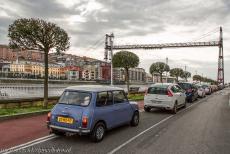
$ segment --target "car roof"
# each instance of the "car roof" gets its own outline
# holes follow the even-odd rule
[[[178,84],[193,84],[195,83],[185,82],[178,82]]]
[[[65,90],[71,90],[82,91],[95,92],[106,91],[121,90],[125,90],[123,89],[118,87],[110,86],[94,85],[86,85],[82,86],[83,85],[79,86],[71,86],[66,88]]]
[[[150,87],[157,86],[161,86],[166,87],[172,85],[177,85],[174,83],[154,83],[156,84],[151,84]]]

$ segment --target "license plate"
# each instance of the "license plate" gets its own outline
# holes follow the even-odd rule
[[[153,102],[151,103],[159,104],[162,102],[160,101],[150,100]]]
[[[73,119],[72,118],[62,117],[58,117],[58,122],[66,123],[71,124],[73,124]]]

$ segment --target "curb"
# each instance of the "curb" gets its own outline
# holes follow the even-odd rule
[[[8,115],[0,116],[0,122],[7,120],[16,119],[18,119],[28,117],[40,115],[48,113],[50,110],[42,110],[44,111],[31,112],[19,114],[12,115]]]
[[[229,108],[230,106],[230,93],[228,94],[229,98]]]

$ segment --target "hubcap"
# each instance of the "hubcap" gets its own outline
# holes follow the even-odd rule
[[[104,130],[103,126],[99,126],[97,129],[96,134],[97,139],[100,139],[98,140],[102,139],[102,138],[104,134]]]
[[[177,112],[177,105],[175,103],[174,111]]]
[[[134,119],[135,124],[138,124],[139,120],[138,116],[139,115],[135,114]]]

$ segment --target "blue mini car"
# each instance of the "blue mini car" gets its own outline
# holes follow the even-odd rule
[[[62,95],[57,103],[48,115],[47,120],[47,124],[52,133],[59,135],[65,135],[66,132],[75,133],[80,135],[89,134],[94,142],[98,142],[102,140],[105,134],[105,131],[121,125],[129,123],[133,126],[137,126],[139,123],[139,113],[138,106],[136,102],[129,102],[123,89],[115,87],[105,86],[98,86],[94,85],[92,86],[74,86],[66,88]]]

